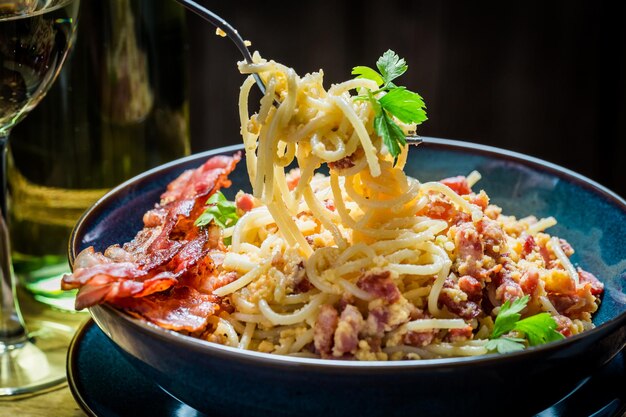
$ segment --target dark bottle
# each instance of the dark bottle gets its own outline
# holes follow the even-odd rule
[[[184,9],[173,1],[131,0],[90,1],[81,2],[76,40],[73,51],[45,100],[12,132],[9,168],[11,231],[15,271],[23,284],[43,300],[60,296],[58,278],[68,270],[66,251],[69,233],[83,211],[110,188],[143,171],[189,153],[188,94],[186,72],[187,59]]]

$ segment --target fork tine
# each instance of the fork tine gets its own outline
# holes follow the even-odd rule
[[[421,137],[417,136],[408,136],[407,135],[406,140],[409,145],[416,145],[416,146],[422,143],[423,143],[423,139]]]

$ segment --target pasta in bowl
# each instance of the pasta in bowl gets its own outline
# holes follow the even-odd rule
[[[463,408],[468,415],[497,414],[519,398],[519,391],[533,399],[515,405],[521,415],[540,411],[575,387],[579,381],[612,357],[624,346],[626,310],[623,282],[625,271],[619,249],[625,226],[626,205],[602,188],[567,171],[522,155],[461,142],[426,138],[422,149],[409,155],[406,170],[409,175],[431,180],[478,169],[483,175],[482,185],[491,191],[492,200],[508,212],[523,216],[531,211],[541,217],[552,214],[560,220],[554,229],[577,249],[572,260],[585,269],[593,270],[604,280],[605,290],[600,307],[593,317],[595,328],[559,341],[504,355],[497,354],[409,361],[353,361],[330,359],[325,360],[271,354],[236,348],[169,331],[107,305],[90,307],[91,316],[135,367],[177,398],[207,413],[263,414],[263,410],[274,410],[275,415],[316,414],[340,415],[349,410],[365,415],[404,415],[418,411],[424,415],[447,415]],[[116,242],[131,240],[143,225],[141,214],[150,209],[168,184],[185,170],[195,168],[215,154],[233,155],[235,148],[203,153],[147,173],[114,190],[91,209],[76,227],[71,242],[73,257],[90,245],[101,251]],[[251,191],[245,167],[241,163],[230,175],[233,193],[224,192],[230,199],[238,189]],[[468,389],[467,381],[490,388],[493,397],[487,403]],[[574,204],[582,199],[588,203],[584,208]],[[354,401],[355,396],[367,398],[367,402]],[[449,401],[450,392],[455,392],[455,401]],[[246,395],[232,395],[235,388]]]
[[[226,410],[229,404],[258,412],[260,404],[251,399],[243,404],[221,398],[223,390],[214,384],[189,387],[191,381],[201,381],[201,370],[217,371],[219,378],[245,385],[247,391],[264,392],[274,411],[287,414],[304,395],[313,415],[335,404],[337,415],[354,406],[353,396],[366,394],[371,401],[364,414],[401,413],[420,409],[419,402],[405,400],[413,395],[443,399],[446,386],[459,388],[464,377],[501,380],[540,358],[593,355],[583,368],[542,362],[514,383],[517,388],[541,374],[546,380],[533,386],[536,401],[527,407],[538,407],[568,385],[555,386],[555,378],[568,375],[572,381],[614,354],[623,342],[624,306],[620,301],[619,271],[599,268],[597,262],[584,262],[576,269],[569,244],[542,232],[555,222],[548,215],[565,215],[566,229],[580,229],[584,224],[558,208],[585,193],[589,201],[607,201],[607,192],[558,168],[502,151],[435,140],[410,153],[404,139],[424,117],[419,97],[383,78],[394,71],[381,71],[381,81],[360,78],[323,90],[320,73],[299,78],[290,69],[257,58],[257,63],[240,69],[265,76],[268,90],[256,115],[248,116],[245,98],[252,80],[242,86],[241,112],[245,159],[236,169],[239,154],[216,157],[190,172],[188,162],[177,163],[135,180],[130,194],[149,184],[153,201],[141,206],[147,211],[166,187],[158,205],[143,215],[143,228],[129,244],[109,248],[103,255],[86,248],[98,224],[98,251],[125,240],[107,240],[102,215],[128,210],[124,203],[132,200],[134,212],[142,200],[129,199],[127,184],[99,202],[77,227],[73,238],[75,254],[74,273],[64,284],[80,286],[79,307],[106,302],[176,333],[165,332],[104,306],[91,308],[97,323],[167,390],[195,406]],[[504,217],[484,192],[471,192],[479,173],[484,173],[486,190],[494,181],[495,201],[523,218]],[[623,201],[611,195],[614,225],[623,228]],[[383,385],[374,391],[358,382],[362,375],[377,376]],[[556,342],[501,357],[445,358],[517,351],[552,341]],[[226,198],[216,189],[231,182],[243,192]],[[413,102],[413,112],[407,115],[392,98],[395,93],[400,103]],[[243,382],[233,369],[256,374],[255,381]],[[186,353],[185,357],[163,360],[173,347]],[[552,195],[563,183],[569,193],[554,202]],[[592,316],[606,287],[605,295],[593,327]],[[606,216],[590,225],[605,230]],[[315,174],[323,163],[329,168],[328,176]],[[314,392],[321,380],[331,389]],[[386,61],[401,65],[399,57],[388,55]],[[477,402],[468,395],[461,400],[468,406]],[[258,381],[272,381],[271,387],[258,388]],[[584,245],[583,255],[600,255]],[[286,169],[296,159],[300,171]],[[163,375],[185,373],[169,381]],[[278,109],[272,105],[275,96],[282,102]],[[158,176],[161,189],[149,180]],[[362,364],[347,359],[374,360]],[[203,395],[221,402],[202,401]],[[525,216],[534,212],[544,220]],[[384,364],[388,359],[410,359]]]

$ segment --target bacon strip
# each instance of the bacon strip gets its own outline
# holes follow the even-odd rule
[[[114,305],[134,312],[163,328],[176,331],[184,330],[193,333],[197,332],[205,328],[209,317],[213,315],[219,310],[218,297],[201,293],[190,287],[184,286],[176,286],[168,293],[160,293],[140,298],[122,298],[114,300]]]
[[[227,177],[240,159],[240,153],[233,156],[215,156],[196,169],[186,171],[168,185],[158,205],[143,216],[144,227],[133,240],[120,247],[115,245],[107,249],[104,254],[96,253],[92,247],[85,249],[76,257],[73,274],[64,276],[62,282],[62,289],[80,288],[75,302],[78,310],[97,304],[106,302],[129,309],[166,328],[178,330],[196,331],[206,325],[206,319],[219,308],[216,300],[187,285],[192,284],[200,290],[204,280],[210,278],[215,272],[212,258],[208,256],[211,251],[222,249],[220,240],[212,238],[211,226],[202,230],[194,226],[195,219],[203,212],[207,198],[222,187],[231,185]]]

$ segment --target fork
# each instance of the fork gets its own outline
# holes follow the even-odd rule
[[[209,22],[218,29],[224,32],[228,37],[236,46],[243,56],[245,61],[250,64],[252,63],[252,56],[244,40],[236,29],[225,20],[205,7],[192,0],[175,0],[180,4],[203,19]],[[266,87],[260,76],[256,73],[253,74],[257,85],[264,95],[266,91]],[[418,136],[407,136],[406,139],[408,144],[418,145],[424,141]],[[280,101],[274,100],[276,105],[280,105]]]

